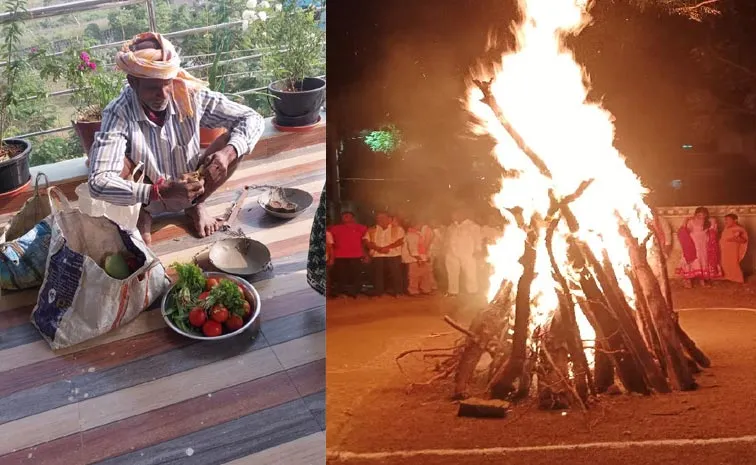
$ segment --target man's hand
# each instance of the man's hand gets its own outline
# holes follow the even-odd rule
[[[189,175],[184,175],[180,180],[167,181],[160,189],[160,194],[162,198],[168,201],[177,201],[183,203],[191,203],[197,198],[204,194],[204,180],[193,178]]]
[[[202,161],[202,166],[204,169],[203,175],[213,185],[218,185],[227,178],[230,165],[237,159],[236,149],[230,145],[227,146],[213,153],[206,155]]]

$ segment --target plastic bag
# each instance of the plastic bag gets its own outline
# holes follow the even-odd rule
[[[136,229],[141,207],[141,204],[126,206],[115,205],[105,201],[92,198],[90,192],[88,183],[83,183],[76,187],[75,192],[79,200],[79,210],[86,215],[93,217],[107,217],[126,230],[132,230]],[[141,161],[132,172],[130,180],[134,182],[133,174],[142,167]],[[145,175],[143,169],[140,177],[136,182],[143,182]]]
[[[50,223],[52,230],[45,276],[31,320],[34,325],[53,349],[64,348],[80,343],[111,331],[134,319],[166,291],[169,284],[165,269],[155,254],[145,245],[137,231],[128,231],[106,217],[91,217],[76,209],[57,210],[53,205]],[[121,280],[111,277],[101,266],[108,254],[128,252],[137,258],[138,268],[128,278]]]

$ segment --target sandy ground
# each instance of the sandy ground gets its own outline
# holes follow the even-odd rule
[[[467,464],[510,463],[547,464],[559,459],[565,465],[605,459],[612,464],[756,464],[756,312],[723,310],[724,307],[756,308],[756,282],[741,286],[719,283],[713,289],[675,290],[676,308],[704,308],[681,312],[682,325],[712,360],[713,366],[698,377],[699,391],[651,396],[604,396],[586,416],[576,411],[547,413],[525,403],[514,408],[507,419],[483,420],[456,417],[457,406],[449,400],[451,385],[447,382],[407,389],[411,384],[431,378],[431,362],[414,355],[403,359],[404,374],[398,368],[394,358],[405,349],[449,346],[457,336],[441,319],[447,313],[462,321],[469,321],[475,307],[438,298],[333,299],[328,301],[327,378],[327,448],[332,455],[328,463],[369,464]],[[717,438],[703,443],[677,442],[673,440]],[[559,445],[598,443],[576,450]],[[658,439],[671,442],[649,443]]]

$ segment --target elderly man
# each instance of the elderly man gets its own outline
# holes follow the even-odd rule
[[[201,237],[211,235],[222,226],[222,221],[210,216],[204,206],[205,200],[231,176],[244,155],[250,152],[262,134],[264,126],[262,116],[249,108],[231,101],[221,94],[209,90],[203,82],[195,78],[181,68],[179,56],[171,43],[158,33],[143,33],[126,43],[116,58],[116,66],[127,74],[128,86],[103,111],[102,124],[90,153],[89,187],[93,197],[118,205],[142,204],[138,227],[146,243],[151,244],[152,215],[168,212],[185,212],[192,222],[196,233]],[[199,130],[205,128],[225,127],[228,133],[213,142],[203,155],[199,147]],[[137,183],[126,179],[134,167],[142,163],[147,183]]]

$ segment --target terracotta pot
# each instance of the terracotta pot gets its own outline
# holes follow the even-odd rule
[[[200,148],[206,148],[212,144],[216,139],[226,133],[227,130],[224,128],[200,128]]]
[[[94,122],[74,121],[72,124],[86,154],[87,154],[87,159],[94,141],[95,134],[101,129],[101,121]]]

